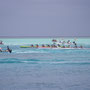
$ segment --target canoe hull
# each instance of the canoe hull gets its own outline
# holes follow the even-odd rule
[[[20,46],[20,48],[30,48],[34,49],[32,48],[44,49],[90,49],[90,48],[67,48],[55,47],[37,47],[25,46]]]

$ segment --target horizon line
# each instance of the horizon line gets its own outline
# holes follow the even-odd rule
[[[65,37],[90,37],[90,36],[0,36],[0,38],[37,38],[35,37],[40,38],[52,38]]]

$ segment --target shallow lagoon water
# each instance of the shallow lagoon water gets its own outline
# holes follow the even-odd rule
[[[7,39],[3,38],[3,39],[0,39],[1,40],[5,41],[5,45],[0,45],[3,49],[6,49],[6,46],[9,45],[11,49],[12,47],[13,52],[11,53],[12,54],[3,52],[4,53],[0,53],[0,90],[77,90],[90,90],[90,49],[50,49],[36,49],[24,48],[20,48],[20,45],[28,45],[34,43],[34,44],[39,43],[39,44],[46,43],[52,43],[51,40],[51,38],[43,38],[36,39],[28,38],[14,39],[16,38],[10,39],[11,38]],[[79,45],[83,44],[83,46],[90,48],[90,38],[80,38],[76,41],[79,42]],[[73,41],[73,39],[69,39],[71,40]],[[69,40],[68,39],[64,39],[67,40]]]

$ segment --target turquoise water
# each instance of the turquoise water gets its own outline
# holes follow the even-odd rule
[[[0,41],[1,39],[4,43],[4,45],[0,45],[1,48],[2,46],[3,50],[5,50],[7,45],[9,45],[9,46],[13,51],[12,53],[4,52],[0,53],[0,90],[90,90],[90,49],[40,49],[20,48],[20,45],[40,44],[52,44],[51,40],[53,39],[51,38],[11,38],[13,39],[7,38],[1,38]],[[78,43],[78,47],[80,45],[82,45],[86,48],[90,48],[90,38],[79,38],[75,39],[71,38],[64,38],[64,40],[68,40],[69,39],[72,41],[76,40],[76,42]],[[55,38],[58,40],[62,40],[62,38]]]

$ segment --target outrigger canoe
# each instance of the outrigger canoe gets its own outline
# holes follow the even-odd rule
[[[44,46],[46,47],[38,46],[40,47],[35,46],[31,47],[33,46],[20,46],[20,48],[58,48],[56,47],[50,47]]]
[[[19,46],[22,48],[38,48],[34,46],[33,47],[29,46],[28,46]]]
[[[70,47],[71,48],[64,47],[66,48],[60,47],[43,47],[41,46],[37,47],[33,46],[35,47],[27,46],[20,46],[20,48],[32,48],[45,49],[90,49],[90,48],[78,48],[80,47],[76,48]]]

